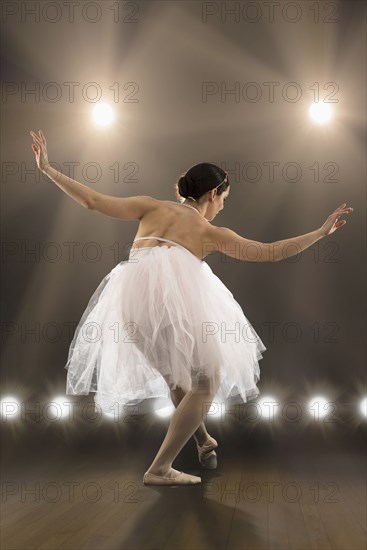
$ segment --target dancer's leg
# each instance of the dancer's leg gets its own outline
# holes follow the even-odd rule
[[[219,384],[219,377],[216,373],[211,381],[203,375],[199,382],[198,387],[195,391],[190,390],[183,398],[176,409],[171,419],[166,436],[155,458],[147,471],[159,476],[174,477],[179,473],[171,467],[173,461],[192,435],[197,429],[201,423],[214,397]]]
[[[201,446],[207,441],[210,436],[207,431],[204,422],[202,421],[197,429],[194,433],[193,436],[196,442]],[[175,389],[170,389],[171,399],[176,409],[180,403],[187,392],[182,388],[178,387]]]

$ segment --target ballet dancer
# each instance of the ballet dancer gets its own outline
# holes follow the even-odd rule
[[[175,408],[165,437],[154,459],[142,478],[145,485],[197,485],[202,478],[172,468],[174,460],[190,438],[194,436],[201,466],[210,469],[216,468],[218,442],[208,434],[204,421],[215,396],[222,400],[232,397],[244,402],[256,398],[260,393],[256,385],[260,377],[258,362],[266,348],[230,291],[212,271],[204,258],[215,250],[242,261],[263,262],[280,261],[299,253],[346,224],[346,220],[338,219],[354,210],[343,203],[330,214],[322,226],[306,234],[270,243],[264,243],[247,239],[228,228],[214,226],[211,222],[222,209],[230,193],[229,174],[217,165],[207,162],[194,165],[175,182],[176,201],[158,200],[149,196],[118,197],[99,193],[57,171],[49,164],[45,137],[41,130],[37,134],[31,131],[33,148],[38,168],[63,191],[83,207],[116,219],[140,221],[128,259],[117,264],[104,278],[92,296],[81,318],[69,348],[66,393],[73,395],[95,393],[95,403],[107,414],[117,404],[123,406],[151,398],[171,398]],[[133,338],[121,338],[120,330],[128,332],[127,328],[133,328]],[[99,328],[98,338],[87,335],[90,326]],[[233,337],[233,327],[241,327],[240,338]]]

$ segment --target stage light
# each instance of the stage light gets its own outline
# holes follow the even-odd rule
[[[221,416],[221,407],[220,402],[215,401],[213,400],[208,409],[206,415],[207,415],[207,419],[214,418],[220,418]]]
[[[68,405],[69,402],[65,396],[58,396],[47,404],[47,416],[52,419],[68,418],[70,413],[70,408]]]
[[[114,119],[114,114],[113,110],[109,104],[103,103],[99,103],[94,106],[93,112],[93,120],[96,125],[102,127],[110,126]]]
[[[115,418],[115,414],[114,412],[110,412],[102,411],[102,415],[108,419],[113,419]],[[96,412],[100,412],[98,411],[96,410]]]
[[[363,416],[366,417],[367,417],[367,397],[366,397],[361,401],[360,406],[360,410]]]
[[[156,415],[163,418],[170,417],[173,413],[175,409],[174,405],[169,405],[169,406],[158,409],[155,409],[155,411]]]
[[[330,405],[333,405],[325,397],[321,396],[316,396],[309,401],[308,408],[310,416],[313,416],[316,420],[325,416],[329,413]]]
[[[1,419],[11,420],[19,416],[20,410],[20,403],[15,397],[11,396],[7,396],[1,399]]]
[[[260,409],[262,418],[269,419],[273,418],[277,413],[277,412],[276,408],[280,405],[279,401],[270,396],[265,396],[260,399],[260,400],[256,402],[256,404]]]
[[[313,121],[321,125],[329,122],[331,118],[332,112],[330,105],[322,102],[317,102],[319,103],[314,103],[310,106],[309,110],[309,114]]]

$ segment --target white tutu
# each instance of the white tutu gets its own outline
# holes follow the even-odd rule
[[[67,372],[66,395],[85,395],[95,391],[94,402],[107,414],[127,404],[132,405],[149,398],[170,398],[170,388],[182,387],[186,390],[195,389],[202,374],[209,376],[218,368],[220,373],[220,386],[214,393],[221,402],[230,397],[244,402],[256,398],[260,393],[256,385],[260,377],[259,361],[266,348],[229,290],[212,271],[208,264],[177,243],[170,247],[166,245],[138,249],[132,248],[128,259],[117,264],[103,279],[92,296],[76,329],[70,348],[66,366]],[[158,238],[171,243],[168,239]]]

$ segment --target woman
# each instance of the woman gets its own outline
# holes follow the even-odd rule
[[[228,228],[216,227],[210,223],[223,208],[230,191],[227,172],[214,164],[202,163],[192,167],[180,177],[176,186],[176,198],[181,202],[161,201],[148,196],[121,198],[99,193],[55,170],[48,161],[45,137],[40,130],[38,135],[31,131],[34,141],[32,145],[38,167],[66,193],[84,207],[121,220],[139,220],[139,227],[128,260],[120,262],[102,281],[91,298],[75,332],[67,363],[67,394],[87,394],[95,391],[95,402],[106,412],[116,411],[116,405],[136,403],[151,397],[171,397],[176,409],[161,447],[143,478],[144,484],[163,485],[183,485],[200,483],[202,478],[172,469],[172,462],[193,434],[196,441],[200,463],[207,468],[215,468],[217,441],[209,435],[203,422],[215,395],[223,400],[229,397],[245,402],[260,395],[256,384],[260,377],[258,362],[266,349],[231,293],[202,258],[215,251],[243,261],[274,262],[295,255],[345,224],[339,217],[353,210],[344,203],[331,214],[320,228],[307,234],[269,244],[246,239]]]

